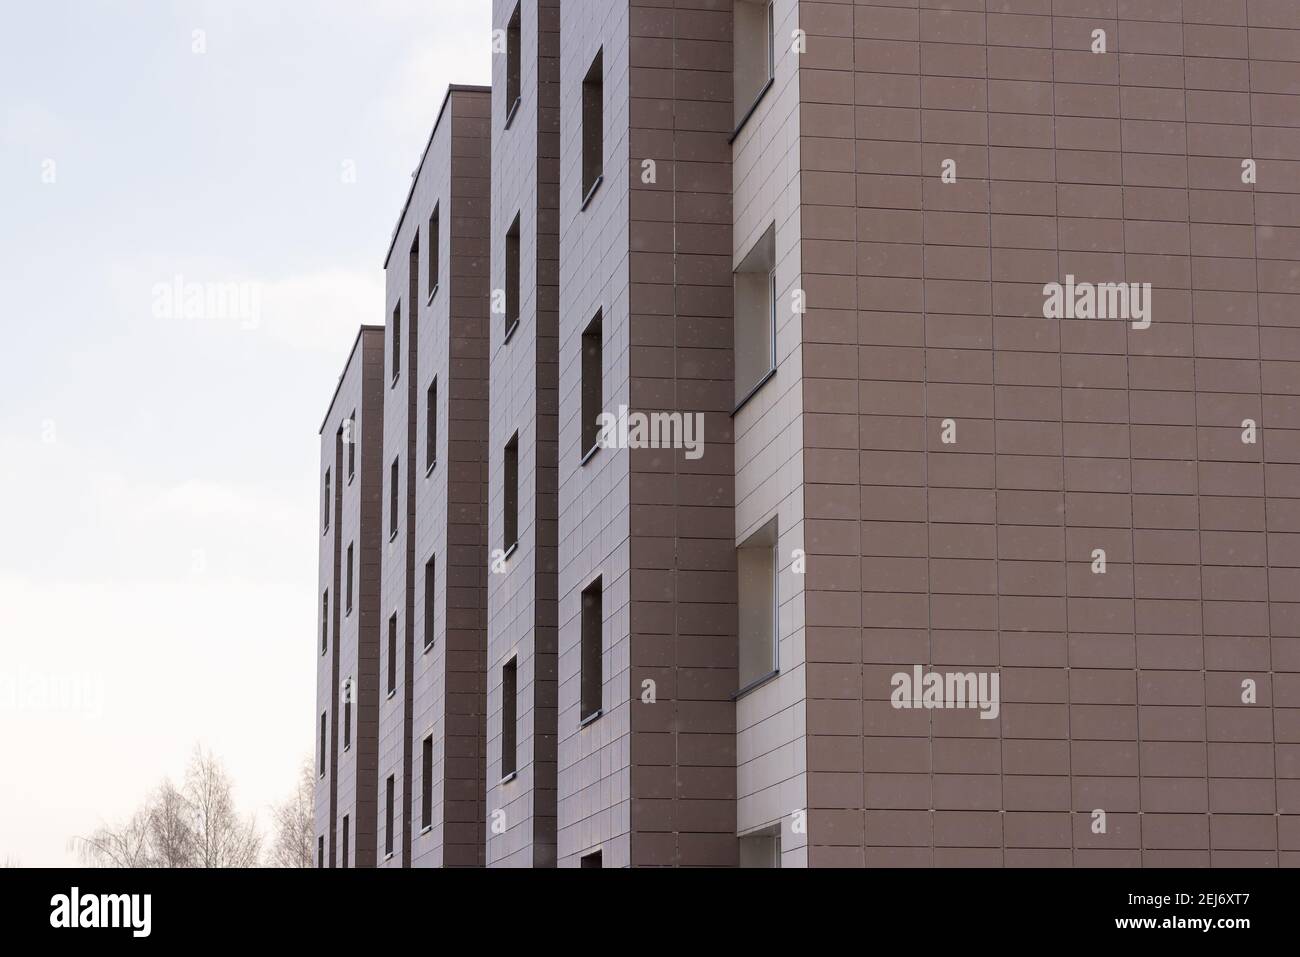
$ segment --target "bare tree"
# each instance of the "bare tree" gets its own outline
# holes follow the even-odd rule
[[[0,869],[12,869],[21,868],[22,864],[18,858],[11,856],[6,856],[0,865]]]
[[[190,814],[191,841],[190,856],[193,866],[204,868],[239,868],[256,866],[260,855],[261,841],[254,817],[242,818],[234,805],[233,784],[220,761],[197,745],[185,778],[182,794]]]
[[[125,823],[118,826],[102,826],[89,836],[75,839],[79,856],[86,865],[123,868],[142,868],[155,866],[149,840],[152,809],[146,806],[136,811]]]
[[[315,777],[313,761],[310,756],[303,761],[294,793],[282,803],[274,807],[272,816],[275,830],[274,841],[269,854],[269,865],[284,868],[311,868],[314,864],[313,853]]]

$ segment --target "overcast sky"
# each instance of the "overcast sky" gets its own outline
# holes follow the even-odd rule
[[[269,806],[292,791],[297,765],[312,752],[316,657],[318,428],[360,322],[383,322],[382,257],[448,82],[488,83],[490,0],[231,0],[156,2],[45,0],[6,6],[0,38],[0,639],[0,856],[32,867],[76,862],[67,840],[127,815],[162,777],[181,778],[191,747],[200,740],[222,757],[237,783],[239,803],[269,824]],[[223,303],[215,294],[225,288],[245,295]],[[167,301],[179,282],[183,301]]]

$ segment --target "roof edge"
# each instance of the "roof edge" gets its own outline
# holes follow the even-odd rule
[[[359,328],[337,383],[326,412],[325,417],[318,431],[318,435],[323,435],[324,430],[330,419],[342,385],[348,369],[352,363],[358,346],[367,332],[384,332],[384,325],[362,323]]]

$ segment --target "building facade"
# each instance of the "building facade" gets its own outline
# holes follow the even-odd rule
[[[384,389],[382,463],[406,489],[382,564],[378,648],[400,648],[393,698],[379,688],[376,846],[395,833],[394,863],[508,866],[1271,866],[1300,864],[1300,126],[1300,8],[1288,0],[772,0],[495,0],[492,89],[450,94],[474,114],[473,149],[428,150],[392,250],[419,261],[415,224],[432,209],[435,180],[458,161],[482,191],[467,233],[463,336],[438,332],[437,297],[410,323],[402,304],[424,295],[390,251],[387,356],[407,322],[410,380]],[[457,721],[436,675],[424,694],[412,656],[426,595],[420,574],[443,522],[478,530],[463,556]],[[470,395],[461,468],[478,484],[457,500],[418,474],[420,402],[435,368]],[[439,769],[428,848],[410,837],[425,740]],[[323,860],[335,860],[344,790],[322,781],[317,814]],[[341,663],[323,654],[317,719],[336,726]],[[337,595],[338,542],[322,536],[322,586]],[[456,802],[445,801],[451,752],[465,759]],[[386,779],[393,776],[400,821],[385,830]],[[338,455],[326,420],[321,476]],[[435,613],[451,616],[451,591],[432,590]]]

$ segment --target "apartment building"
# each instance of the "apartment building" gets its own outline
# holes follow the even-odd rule
[[[1300,9],[1288,0],[680,0],[676,3],[496,0],[492,90],[476,93],[491,187],[480,298],[481,491],[478,632],[465,634],[466,694],[478,694],[476,862],[496,866],[1271,866],[1300,864],[1300,237]],[[447,727],[385,721],[381,704],[380,805],[390,773],[407,803],[411,747],[449,748]],[[422,593],[417,574],[384,553],[382,606],[396,611]],[[387,390],[384,457],[395,461],[419,403]],[[406,522],[463,514],[419,487]],[[409,281],[390,261],[388,350]],[[443,863],[399,846],[397,862]]]

